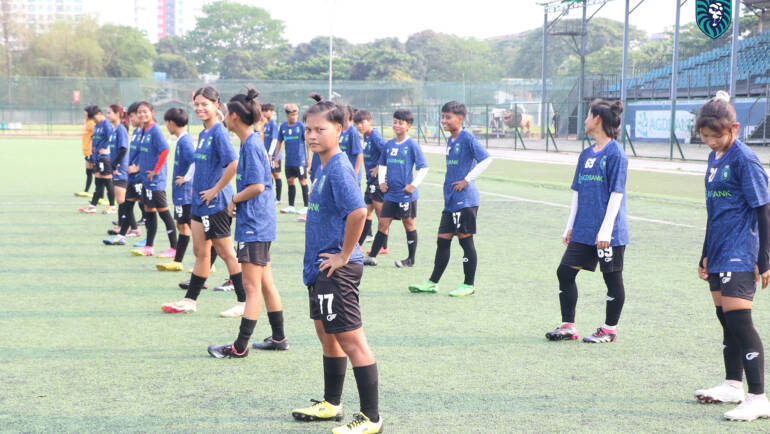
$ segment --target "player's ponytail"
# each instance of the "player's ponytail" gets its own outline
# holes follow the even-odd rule
[[[305,117],[321,114],[325,115],[325,119],[330,122],[338,124],[343,127],[348,116],[347,110],[343,107],[331,101],[324,101],[322,96],[317,93],[312,93],[308,96],[316,102],[316,104],[312,105],[305,112]]]
[[[113,113],[117,114],[119,118],[120,123],[127,129],[129,128],[128,114],[127,113],[121,104],[117,103],[109,106]]]
[[[609,138],[613,139],[617,138],[621,121],[621,117],[623,110],[623,104],[619,101],[611,102],[604,99],[597,99],[592,102],[589,110],[594,117],[600,117],[602,121],[602,128],[604,132]]]
[[[247,87],[246,93],[237,94],[231,98],[227,105],[228,112],[232,112],[238,115],[242,122],[247,125],[255,125],[261,118],[262,114],[260,105],[257,99],[259,92],[253,88]]]
[[[730,102],[730,94],[724,91],[718,91],[715,97],[699,108],[696,124],[696,130],[700,132],[701,128],[709,128],[715,132],[722,133],[731,129],[737,122],[737,117],[735,109]]]

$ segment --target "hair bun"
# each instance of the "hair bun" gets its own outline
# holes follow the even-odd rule
[[[323,99],[323,98],[320,94],[316,93],[312,93],[308,96],[312,99],[318,103],[320,103]]]
[[[251,88],[247,88],[246,99],[248,101],[252,101],[256,99],[259,95],[259,91],[255,89]]]
[[[615,112],[619,114],[623,112],[623,105],[621,101],[615,101],[610,107],[611,111]]]
[[[720,100],[729,103],[730,101],[730,94],[725,91],[721,90],[719,91],[718,91],[713,99],[714,100]]]

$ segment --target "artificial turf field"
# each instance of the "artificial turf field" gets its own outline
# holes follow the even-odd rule
[[[564,250],[560,238],[568,213],[572,167],[497,160],[476,184],[483,193],[476,242],[479,258],[475,296],[456,300],[445,295],[462,280],[461,250],[455,240],[451,260],[438,295],[413,295],[406,285],[427,279],[432,268],[436,232],[442,207],[443,156],[427,155],[432,169],[420,191],[418,264],[412,269],[396,270],[391,260],[407,256],[404,232],[398,221],[391,227],[390,255],[379,257],[380,266],[366,269],[361,287],[364,326],[378,362],[380,374],[380,405],[386,432],[669,432],[770,431],[770,420],[741,424],[722,421],[722,413],[733,406],[697,404],[691,393],[697,388],[715,385],[722,381],[721,334],[706,284],[694,272],[704,236],[703,177],[631,171],[627,182],[630,241],[625,260],[626,303],[616,344],[548,343],[543,334],[560,323],[555,271]],[[4,253],[0,262],[0,432],[204,432],[241,430],[266,433],[329,432],[335,424],[294,422],[289,412],[323,395],[321,350],[308,315],[307,289],[302,285],[303,226],[291,216],[278,215],[278,235],[271,252],[277,286],[284,300],[286,334],[292,346],[289,352],[250,353],[249,358],[214,360],[205,352],[208,344],[232,342],[240,321],[218,318],[218,313],[234,304],[234,294],[203,291],[195,315],[163,315],[160,305],[183,297],[176,283],[189,277],[188,273],[160,273],[155,270],[156,258],[131,257],[128,246],[104,246],[101,241],[115,216],[77,214],[85,200],[71,194],[83,188],[84,174],[79,139],[1,138],[0,228]],[[605,288],[600,273],[583,272],[578,276],[579,298],[577,322],[581,335],[589,334],[603,323]],[[759,291],[756,299],[754,321],[767,346],[770,341],[770,294]],[[347,422],[359,407],[355,382],[350,367],[343,396]],[[270,331],[264,311],[252,338],[263,339]],[[208,285],[215,286],[227,277],[221,260]],[[167,248],[167,239],[159,229],[155,250]],[[190,246],[184,265],[193,265]]]

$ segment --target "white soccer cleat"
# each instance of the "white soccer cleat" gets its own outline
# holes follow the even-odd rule
[[[181,301],[166,304],[162,305],[162,311],[169,314],[184,313],[193,313],[197,311],[197,305],[195,301],[189,300],[179,300]]]
[[[229,309],[224,311],[220,313],[220,317],[227,318],[237,318],[243,316],[245,307],[245,303],[239,302],[234,306]]]
[[[294,214],[297,212],[295,208],[293,206],[289,206],[285,208],[280,210],[280,213],[285,214]]]
[[[745,397],[742,387],[737,387],[726,381],[718,385],[708,389],[700,389],[695,391],[694,395],[701,403],[741,403]]]
[[[297,211],[297,214],[302,215],[306,215],[308,211],[308,209],[307,207],[303,207]]]
[[[770,403],[765,395],[753,395],[749,394],[743,402],[734,409],[725,413],[724,417],[729,420],[736,421],[752,421],[759,418],[770,418]]]

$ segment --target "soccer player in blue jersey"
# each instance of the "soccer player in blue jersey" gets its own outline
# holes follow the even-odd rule
[[[154,256],[154,240],[157,230],[157,216],[164,222],[169,240],[170,248],[157,256],[162,257],[171,257],[175,256],[175,250],[177,237],[173,219],[169,211],[165,192],[167,176],[166,160],[169,152],[169,146],[159,127],[154,120],[154,109],[151,103],[142,100],[137,107],[137,116],[143,128],[138,165],[142,181],[142,204],[146,212],[146,222],[147,236],[145,246],[131,251],[134,256]]]
[[[695,392],[696,399],[706,403],[741,403],[737,407],[725,413],[724,417],[729,420],[744,421],[770,417],[770,405],[764,391],[764,350],[762,342],[752,320],[753,300],[759,281],[765,289],[770,279],[770,195],[768,191],[768,177],[760,161],[752,150],[737,139],[739,130],[735,109],[729,102],[729,94],[720,91],[717,96],[700,108],[695,127],[704,141],[711,149],[705,178],[707,218],[706,234],[698,272],[702,279],[708,281],[717,316],[723,328],[723,357],[727,379],[721,384],[709,389],[702,389]],[[744,371],[748,385],[748,395],[744,394],[742,382]]]
[[[358,287],[363,273],[362,256],[357,241],[364,224],[366,212],[358,181],[349,160],[339,147],[339,137],[346,114],[343,108],[331,102],[323,101],[310,107],[307,112],[307,140],[313,151],[319,154],[321,165],[314,183],[305,231],[305,247],[303,279],[309,290],[310,314],[323,349],[324,383],[324,399],[306,408],[292,410],[293,417],[302,421],[343,420],[341,398],[348,356],[351,361],[359,393],[360,411],[349,424],[335,428],[332,433],[378,433],[382,431],[382,421],[378,407],[378,372],[375,358],[369,346],[362,327]]]
[[[204,130],[199,134],[194,156],[195,160],[191,170],[192,190],[191,223],[193,246],[196,258],[189,283],[185,283],[187,291],[185,297],[180,301],[164,304],[161,309],[167,313],[184,313],[197,311],[197,299],[210,273],[211,258],[210,253],[213,245],[218,255],[226,264],[237,299],[236,305],[229,309],[220,313],[221,317],[242,317],[245,305],[246,297],[243,285],[241,267],[236,257],[231,238],[231,218],[227,212],[227,205],[234,193],[230,182],[236,174],[238,157],[232,146],[229,135],[220,119],[219,114],[226,109],[219,99],[219,93],[212,87],[204,87],[194,91],[193,98],[195,114],[203,122]]]
[[[110,201],[110,205],[105,211],[113,214],[114,197],[112,191],[112,176],[109,140],[113,132],[112,125],[98,106],[93,105],[86,108],[90,116],[94,119],[95,123],[94,131],[92,137],[92,153],[91,157],[94,166],[95,188],[90,204],[86,207],[80,208],[79,211],[88,214],[96,214],[96,206],[102,198],[106,188]]]
[[[126,245],[126,236],[140,236],[141,232],[137,227],[137,223],[133,213],[134,204],[140,200],[142,191],[142,182],[139,173],[139,168],[138,163],[140,152],[140,146],[143,130],[136,114],[138,103],[134,102],[129,106],[126,113],[129,121],[133,129],[130,140],[128,144],[129,148],[126,163],[126,188],[125,199],[122,210],[118,209],[119,215],[120,227],[118,232],[110,230],[108,233],[115,236],[102,241],[107,245]]]
[[[192,194],[192,183],[183,179],[194,160],[194,147],[192,138],[185,128],[188,123],[188,113],[180,107],[174,107],[167,110],[164,115],[164,119],[168,132],[177,137],[172,180],[172,199],[174,207],[174,215],[179,236],[178,237],[173,262],[156,264],[156,268],[160,271],[184,271],[182,262],[189,244],[191,233],[190,229]]]
[[[304,139],[304,133],[305,127],[303,123],[298,121],[299,113],[297,104],[285,104],[284,109],[288,120],[278,127],[276,156],[272,158],[277,165],[279,163],[281,151],[285,148],[285,173],[287,180],[289,206],[279,212],[303,215],[307,213],[308,196],[307,173],[309,150]],[[296,211],[294,204],[296,194],[295,179],[299,178],[303,199],[304,208]]]
[[[417,245],[417,231],[415,223],[417,212],[418,187],[428,173],[428,167],[419,144],[408,136],[408,132],[414,120],[412,113],[408,110],[401,109],[394,112],[393,129],[396,137],[387,142],[385,150],[381,155],[378,168],[378,180],[381,190],[384,194],[384,200],[378,222],[378,231],[373,242],[370,254],[364,258],[364,265],[377,265],[376,257],[387,240],[390,225],[393,219],[402,220],[406,232],[408,255],[407,259],[394,261],[397,268],[412,267],[415,263],[415,257]],[[413,176],[413,167],[417,169],[417,174]]]
[[[340,148],[348,157],[359,181],[362,177],[362,169],[364,164],[364,158],[360,135],[353,123],[354,109],[349,105],[345,107],[347,115],[340,138]]]
[[[373,214],[377,214],[378,220],[381,212],[384,195],[380,189],[377,177],[378,165],[381,155],[385,149],[385,142],[378,130],[372,126],[372,113],[366,110],[358,110],[355,114],[353,120],[356,128],[363,137],[364,143],[363,155],[366,180],[364,199],[367,206],[367,217],[363,231],[359,241],[359,245],[363,246],[364,242],[373,240],[372,229]],[[379,254],[388,254],[387,245],[383,245]]]
[[[123,107],[119,104],[113,104],[108,107],[107,114],[107,118],[114,129],[109,139],[110,157],[110,165],[114,194],[114,198],[118,205],[117,209],[118,215],[118,228],[109,230],[107,232],[117,234],[122,223],[125,213],[123,212],[125,200],[127,183],[128,149],[129,146],[127,129],[128,125],[128,118]]]
[[[428,281],[418,285],[410,285],[409,290],[414,293],[437,293],[438,283],[449,262],[452,238],[456,235],[463,250],[464,282],[448,294],[452,297],[467,296],[475,293],[474,281],[477,264],[477,255],[473,238],[477,226],[476,222],[480,198],[474,180],[488,167],[492,160],[488,153],[479,142],[463,125],[467,112],[465,105],[456,101],[450,101],[443,105],[441,122],[444,129],[450,133],[447,143],[446,154],[447,169],[443,188],[444,206],[438,230],[437,248],[434,263],[434,268]]]
[[[263,120],[264,144],[270,157],[271,170],[275,189],[275,202],[279,204],[281,199],[282,181],[280,177],[281,167],[280,168],[281,157],[279,152],[277,162],[275,160],[277,145],[277,131],[278,127],[275,118],[275,106],[271,103],[266,103],[261,106],[261,113]]]
[[[261,113],[259,104],[256,100],[259,91],[247,87],[247,93],[235,95],[228,103],[227,128],[238,136],[241,142],[236,178],[237,193],[233,195],[228,205],[228,213],[236,219],[235,238],[237,242],[238,260],[242,267],[244,289],[246,293],[246,302],[238,336],[232,345],[210,345],[207,352],[217,358],[240,358],[248,355],[248,343],[260,314],[262,295],[264,297],[270,323],[273,331],[272,335],[263,341],[254,344],[254,348],[263,349],[285,350],[289,347],[283,331],[283,319],[280,295],[275,288],[270,265],[270,245],[275,240],[276,222],[269,156],[261,140],[251,126],[260,119]]]
[[[625,191],[628,161],[621,145],[616,141],[623,108],[621,103],[597,99],[591,105],[585,123],[585,132],[594,138],[596,144],[585,149],[580,155],[571,187],[573,191],[570,215],[563,236],[563,243],[567,247],[557,271],[562,322],[555,330],[546,333],[547,340],[579,340],[574,318],[578,295],[575,279],[581,269],[594,271],[598,262],[607,288],[605,324],[590,336],[584,338],[584,342],[595,343],[615,342],[618,334],[617,326],[624,303],[625,295],[622,274],[625,248],[629,241],[626,218]]]

